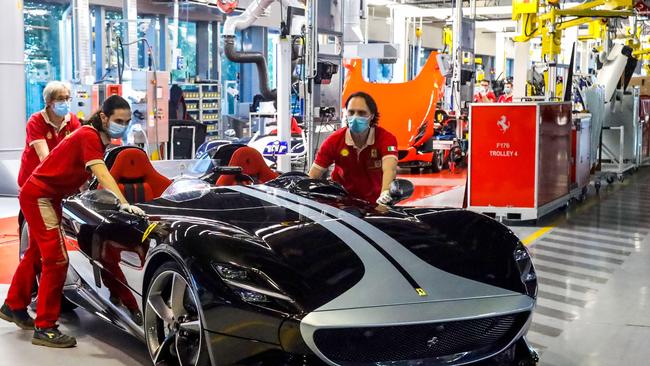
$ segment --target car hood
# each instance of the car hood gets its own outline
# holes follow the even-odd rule
[[[382,211],[353,200],[299,196],[282,189],[260,186],[218,188],[198,200],[179,203],[162,200],[143,206],[150,215],[174,215],[177,229],[191,236],[193,231],[204,233],[206,225],[219,226],[219,234],[209,241],[194,240],[185,249],[204,259],[234,264],[261,271],[307,311],[322,311],[381,306],[509,296],[519,296],[525,292],[512,254],[519,240],[503,226],[483,216],[460,210],[388,210]],[[181,212],[183,223],[178,224]]]

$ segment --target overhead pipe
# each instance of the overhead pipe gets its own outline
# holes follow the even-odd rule
[[[273,2],[278,1],[283,4],[287,4],[288,0],[255,0],[241,15],[227,18],[224,24],[223,32],[224,44],[224,53],[227,59],[233,62],[240,63],[254,63],[257,69],[260,86],[260,93],[265,101],[277,100],[277,90],[271,90],[269,86],[268,67],[265,56],[262,52],[249,52],[237,51],[235,48],[235,31],[248,28],[258,19],[263,15],[266,10]],[[297,66],[299,55],[299,44],[294,43],[292,49],[292,71]]]
[[[233,62],[240,63],[254,63],[257,68],[260,86],[260,93],[266,102],[267,101],[276,100],[278,91],[269,89],[268,65],[263,53],[259,52],[240,52],[235,50],[235,35],[224,35],[224,53],[227,59]]]

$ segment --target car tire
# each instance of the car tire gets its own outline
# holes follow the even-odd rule
[[[435,173],[441,172],[444,168],[444,151],[442,150],[434,150],[432,154],[431,170],[434,174]]]
[[[166,262],[158,268],[152,276],[147,289],[144,304],[144,319],[145,339],[153,364],[206,366],[210,363],[204,331],[200,315],[198,297],[189,280],[180,266],[175,262]],[[181,289],[175,295],[174,289]]]
[[[23,222],[20,228],[20,232],[19,253],[19,260],[22,260],[23,255],[29,245],[29,241],[28,226],[27,222]],[[61,300],[61,312],[70,312],[79,307],[62,295]],[[38,273],[33,285],[32,292],[32,308],[35,309],[37,298],[40,275],[40,273]]]

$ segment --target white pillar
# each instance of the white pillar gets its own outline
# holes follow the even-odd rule
[[[515,49],[513,81],[513,89],[514,87],[513,96],[515,99],[520,98],[525,96],[526,91],[527,73],[530,68],[530,42],[515,42]]]
[[[138,38],[137,23],[137,0],[123,0],[123,19],[129,21],[126,23],[127,27],[127,35],[125,43],[131,43],[126,50],[127,54],[126,57],[129,61],[129,66],[133,69],[138,68],[138,45],[136,42]]]
[[[392,80],[393,83],[406,82],[406,63],[408,59],[408,53],[409,49],[408,44],[406,17],[402,13],[402,12],[398,6],[397,8],[393,10],[392,21],[392,43],[395,44],[400,45],[400,49],[398,53],[398,57],[394,66]]]
[[[494,64],[495,70],[495,74],[497,78],[501,75],[502,78],[505,78],[506,74],[505,75],[506,67],[506,46],[505,46],[507,39],[504,33],[500,32],[496,34],[495,66]]]
[[[26,112],[24,46],[23,4],[23,0],[1,0],[0,5],[0,43],[1,47],[0,56],[0,79],[4,85],[0,89],[0,110],[3,116],[2,129],[0,136],[0,160],[11,159],[18,159],[24,147],[25,135]]]
[[[278,139],[282,142],[286,142],[290,152],[291,134],[291,121],[290,106],[291,84],[291,40],[290,36],[284,37],[278,37],[277,79],[277,109]],[[277,167],[280,172],[287,172],[291,171],[291,158],[287,155],[279,155],[277,161]]]
[[[89,0],[75,0],[73,12],[74,32],[75,56],[75,72],[74,79],[84,84],[91,84],[95,81],[91,58],[91,40],[90,17]]]

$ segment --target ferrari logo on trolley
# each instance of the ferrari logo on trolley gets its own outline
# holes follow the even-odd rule
[[[510,123],[507,119],[506,116],[501,116],[501,117],[498,122],[497,120],[497,125],[501,132],[505,134],[510,127]]]

